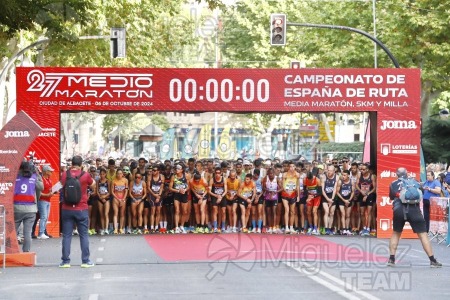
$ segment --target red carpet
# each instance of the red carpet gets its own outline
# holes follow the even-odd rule
[[[371,239],[361,239],[346,246],[325,240],[315,236],[293,235],[289,236],[283,235],[237,234],[224,234],[220,235],[208,234],[193,234],[179,235],[145,235],[146,240],[157,255],[167,262],[182,261],[288,261],[295,260],[341,262],[357,263],[374,262],[386,262],[386,257],[373,254],[382,252],[381,246]]]

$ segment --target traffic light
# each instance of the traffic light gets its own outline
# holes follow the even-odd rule
[[[284,46],[286,43],[286,15],[284,14],[271,14],[270,18],[271,26],[271,45],[278,46]]]
[[[126,32],[125,28],[111,28],[111,37],[110,35],[111,43],[110,51],[111,53],[111,58],[125,58],[126,56]]]
[[[300,62],[298,61],[291,61],[290,63],[290,67],[293,69],[300,69],[301,67]]]

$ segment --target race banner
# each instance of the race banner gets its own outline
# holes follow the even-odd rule
[[[60,113],[83,111],[122,112],[189,112],[284,113],[303,112],[312,113],[335,112],[376,112],[376,124],[371,124],[370,140],[372,153],[377,169],[377,236],[387,238],[392,234],[392,203],[389,198],[389,185],[395,178],[395,172],[398,167],[404,167],[418,179],[420,175],[420,116],[421,82],[419,69],[251,69],[129,68],[72,68],[42,67],[38,68],[18,67],[16,71],[17,77],[17,110],[23,110],[45,130],[31,146],[30,151],[38,151],[53,166],[59,166],[60,140]],[[256,137],[255,158],[272,153],[272,142],[271,133]],[[228,142],[219,144],[216,151],[225,154],[232,149],[231,137]],[[172,143],[173,157],[179,157],[182,150],[176,144],[179,137],[175,136]],[[411,230],[406,230],[401,237],[415,237]]]
[[[6,253],[9,254],[20,252],[15,229],[13,196],[14,194],[14,187],[21,162],[27,158],[27,150],[33,141],[41,133],[42,129],[24,112],[20,111],[1,129],[0,134],[2,141],[0,148],[0,205],[5,206],[6,218],[6,224],[5,228],[6,240]]]

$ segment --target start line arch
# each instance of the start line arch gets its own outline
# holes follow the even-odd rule
[[[42,131],[30,146],[29,151],[35,151],[58,171],[60,164],[60,112],[93,111],[111,112],[124,111],[132,112],[151,111],[204,112],[330,112],[369,112],[371,124],[371,163],[376,163],[378,176],[377,206],[378,210],[377,227],[378,238],[390,237],[392,226],[392,205],[389,199],[389,185],[395,176],[396,167],[405,166],[411,174],[420,174],[420,69],[195,69],[155,68],[76,68],[54,67],[33,68],[17,67],[17,111],[23,111],[41,127]],[[49,233],[59,234],[59,208],[57,199],[52,199]],[[54,172],[53,182],[59,181],[58,172]],[[413,236],[411,230],[403,236]],[[1,150],[7,150],[7,145],[3,145]]]

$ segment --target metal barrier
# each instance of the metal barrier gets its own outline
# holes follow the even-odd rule
[[[3,258],[3,269],[5,269],[6,263],[6,213],[4,205],[0,205],[0,254],[2,254]]]
[[[448,243],[448,236],[449,214],[448,216],[449,208],[449,198],[439,197],[430,197],[430,227],[429,232],[430,230],[431,237],[430,241],[435,239],[438,244],[444,243]]]

